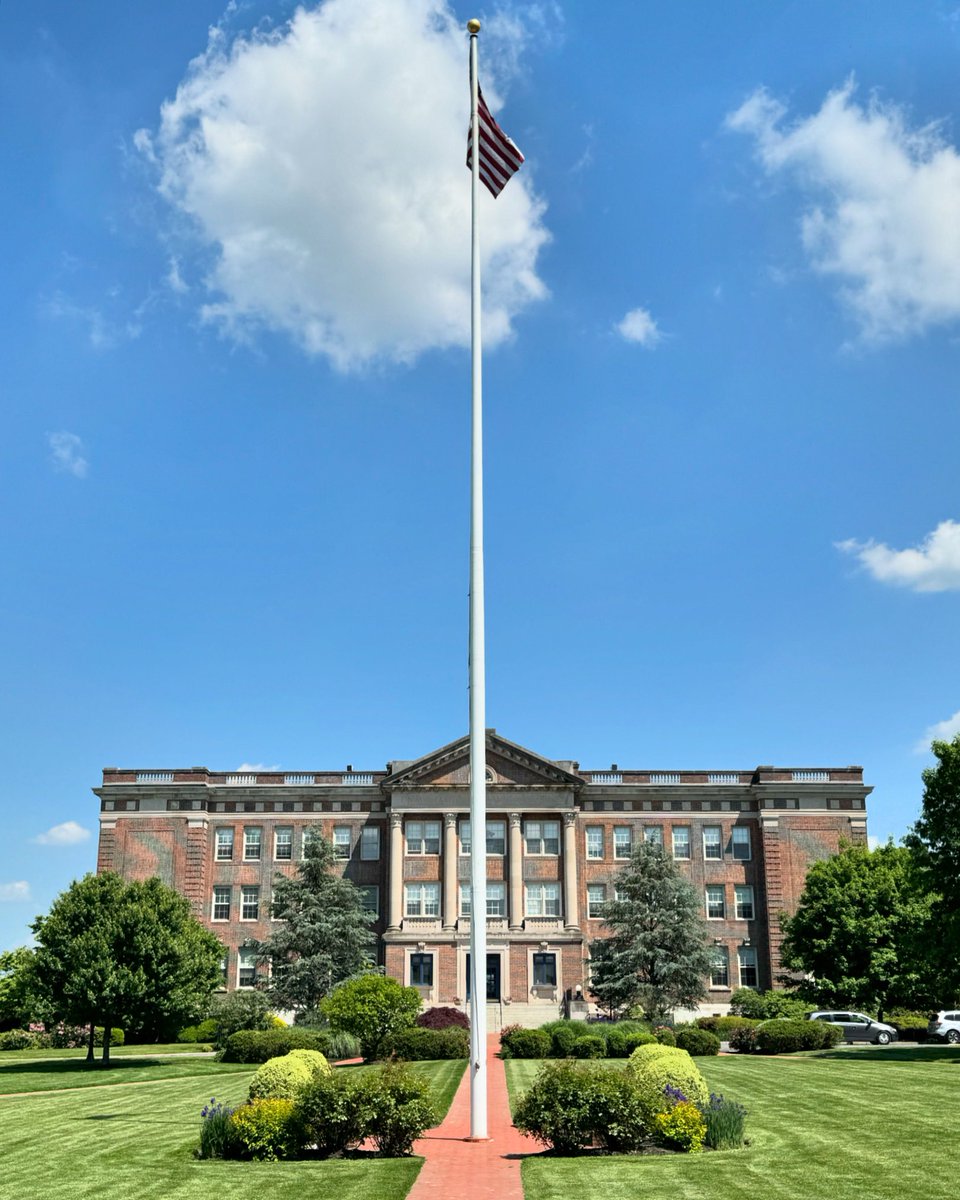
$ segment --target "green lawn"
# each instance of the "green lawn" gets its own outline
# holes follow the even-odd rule
[[[420,1169],[421,1159],[383,1160],[374,1159],[270,1164],[200,1161],[191,1157],[199,1135],[199,1111],[212,1097],[234,1106],[245,1098],[252,1067],[193,1059],[175,1061],[116,1068],[106,1072],[84,1070],[76,1061],[47,1061],[38,1072],[36,1063],[10,1064],[0,1070],[0,1085],[4,1092],[34,1090],[34,1095],[0,1098],[3,1154],[0,1175],[0,1200],[19,1200],[36,1195],[49,1200],[110,1200],[121,1195],[136,1200],[210,1200],[210,1196],[229,1195],[232,1200],[309,1200],[336,1195],[337,1200],[403,1200]],[[463,1061],[414,1064],[430,1081],[438,1108],[445,1113],[465,1067]],[[67,1086],[72,1090],[53,1093],[49,1089]],[[86,1080],[105,1085],[91,1090]],[[139,1086],[123,1086],[134,1078]]]
[[[111,1045],[110,1054],[111,1059],[118,1057],[149,1057],[187,1054],[194,1055],[206,1053],[212,1055],[212,1050],[206,1043],[169,1043],[165,1044],[131,1044],[118,1047]],[[86,1048],[68,1049],[34,1049],[14,1051],[0,1051],[0,1068],[6,1063],[14,1061],[74,1058],[85,1059],[87,1053]],[[102,1048],[98,1046],[95,1051],[97,1062],[99,1062]]]
[[[712,1090],[741,1101],[748,1109],[749,1147],[741,1151],[711,1152],[699,1156],[589,1157],[567,1159],[536,1155],[525,1160],[522,1169],[526,1200],[567,1200],[571,1195],[600,1194],[607,1200],[646,1200],[668,1194],[672,1200],[798,1200],[954,1200],[960,1193],[955,1155],[960,1091],[960,1050],[950,1048],[920,1049],[894,1047],[889,1049],[840,1049],[834,1052],[776,1058],[726,1056],[698,1060]],[[512,1097],[524,1089],[538,1072],[539,1062],[508,1060],[505,1065]]]

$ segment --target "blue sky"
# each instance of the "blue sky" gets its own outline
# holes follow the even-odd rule
[[[0,8],[2,404],[0,647],[6,834],[0,854],[0,946],[25,941],[28,921],[95,861],[96,786],[102,766],[368,767],[419,755],[465,732],[469,405],[465,19],[480,15],[483,89],[528,161],[497,202],[484,198],[488,721],[511,739],[585,767],[724,768],[861,763],[872,786],[871,834],[900,837],[918,812],[924,741],[960,730],[957,333],[960,328],[960,162],[956,107],[960,11],[948,3],[524,4],[494,8],[426,0],[331,0],[318,4],[92,0],[81,6],[38,0]]]

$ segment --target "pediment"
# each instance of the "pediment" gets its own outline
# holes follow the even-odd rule
[[[485,739],[487,772],[492,772],[493,778],[488,777],[488,787],[498,788],[507,786],[565,788],[579,789],[584,784],[580,778],[557,763],[504,738],[494,730],[488,728]],[[468,787],[470,782],[469,737],[465,736],[411,762],[401,764],[380,785],[386,791],[406,788],[439,787]]]

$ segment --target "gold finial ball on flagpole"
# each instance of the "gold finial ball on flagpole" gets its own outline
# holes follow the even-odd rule
[[[474,18],[469,20],[467,23],[468,32],[472,35],[476,35],[480,31],[481,25],[480,21]]]

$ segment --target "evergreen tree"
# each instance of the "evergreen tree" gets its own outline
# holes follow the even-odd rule
[[[797,990],[802,997],[823,1007],[857,1007],[881,1015],[893,1007],[924,1008],[932,1002],[929,973],[923,952],[929,922],[931,897],[922,885],[911,850],[889,843],[872,851],[861,845],[842,845],[839,854],[810,866],[796,914],[781,921],[786,936],[781,948],[782,962],[789,969],[805,972],[811,977],[799,982]]]
[[[283,924],[268,938],[255,944],[258,958],[272,966],[271,997],[276,1007],[303,1012],[313,1010],[336,984],[372,966],[375,941],[370,914],[363,909],[359,888],[337,873],[337,861],[331,844],[319,836],[309,839],[295,877],[277,875],[273,888],[272,916]]]
[[[614,880],[618,898],[605,906],[604,922],[612,933],[591,943],[591,990],[601,1006],[615,1012],[639,1003],[649,1018],[667,1017],[678,1006],[695,1006],[706,993],[706,980],[712,967],[701,897],[659,845],[642,841],[635,847],[629,864]]]
[[[87,1060],[93,1061],[93,1025],[104,1026],[103,1063],[109,1065],[111,1026],[122,1026],[129,1030],[175,1026],[199,1016],[220,981],[221,944],[193,915],[188,901],[156,878],[127,884],[116,874],[106,873],[77,880],[57,898],[47,915],[36,920],[32,927],[36,939],[35,970],[38,993],[54,1017],[90,1027]]]
[[[938,1006],[960,1001],[960,732],[950,742],[934,740],[931,749],[939,763],[921,772],[924,788],[921,815],[904,841],[914,852],[927,887],[933,895],[931,924],[936,934],[930,940],[930,970],[940,994],[935,1002]]]

